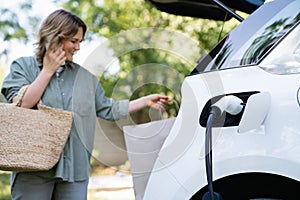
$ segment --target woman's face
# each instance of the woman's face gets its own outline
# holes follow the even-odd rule
[[[82,27],[80,27],[77,32],[72,38],[68,39],[66,39],[62,41],[63,49],[65,52],[67,62],[68,61],[73,61],[73,57],[76,51],[80,50],[80,44],[83,39],[83,31]]]

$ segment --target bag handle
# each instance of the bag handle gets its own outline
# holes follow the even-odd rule
[[[21,106],[22,100],[25,94],[25,92],[26,92],[29,85],[26,85],[22,87],[21,88],[18,93],[16,97],[16,101],[15,105],[19,107]]]
[[[22,102],[23,96],[24,98],[25,93],[27,90],[27,88],[31,85],[25,85],[21,87],[16,97],[16,102],[14,104],[18,107],[20,107]],[[41,100],[39,100],[38,105],[37,105],[40,110],[41,105],[42,107],[43,105],[43,104]]]

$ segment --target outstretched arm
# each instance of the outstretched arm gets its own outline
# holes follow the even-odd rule
[[[144,108],[145,107],[151,107],[157,109],[163,109],[167,103],[171,102],[173,100],[167,96],[159,94],[152,94],[130,101],[129,104],[128,111],[130,114],[138,111]]]

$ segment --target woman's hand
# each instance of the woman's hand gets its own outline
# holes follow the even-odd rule
[[[64,63],[66,59],[64,49],[63,51],[62,45],[56,48],[55,49],[52,45],[46,53],[43,59],[43,67],[41,73],[39,73],[38,77],[31,83],[22,99],[21,107],[30,108],[31,108],[36,105],[41,98],[47,86],[51,79],[51,78],[58,68]],[[14,97],[13,101],[15,102],[16,101],[16,97]]]
[[[63,49],[62,45],[58,46],[51,45],[49,49],[45,54],[43,61],[43,70],[53,75],[56,71],[66,60],[65,52]]]
[[[146,102],[146,106],[157,109],[164,109],[167,103],[171,102],[173,100],[167,96],[159,94],[152,94],[144,97]]]
[[[150,107],[156,109],[164,109],[167,103],[171,102],[172,100],[172,99],[165,95],[159,94],[152,94],[145,96],[132,101],[130,101],[128,110],[130,114],[138,111],[144,108],[145,107]]]

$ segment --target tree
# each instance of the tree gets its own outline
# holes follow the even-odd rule
[[[158,10],[145,0],[106,0],[102,1],[98,0],[56,0],[56,4],[61,4],[64,8],[73,12],[82,18],[88,26],[88,32],[86,36],[86,40],[92,40],[102,37],[108,38],[110,48],[112,48],[119,66],[117,71],[111,72],[110,67],[104,69],[98,78],[101,82],[108,95],[118,99],[125,98],[129,98],[133,99],[153,92],[164,93],[174,98],[174,104],[169,106],[167,111],[169,117],[176,116],[181,101],[180,88],[183,80],[195,66],[198,58],[209,50],[217,43],[218,39],[222,37],[237,24],[230,22],[224,27],[224,31],[220,34],[223,22],[171,15]],[[29,24],[29,29],[20,24],[19,17],[15,11],[5,9],[1,9],[0,32],[0,38],[6,43],[15,39],[25,43],[37,31],[33,31],[41,20],[37,17],[30,14],[32,0],[26,1],[19,6],[21,11],[27,14],[27,27]],[[2,57],[8,53],[9,49],[5,47],[1,52]],[[143,116],[139,112],[138,116]],[[146,116],[144,121],[148,121]]]
[[[215,21],[177,16],[161,12],[144,0],[55,0],[57,4],[62,3],[62,7],[73,12],[85,21],[88,27],[88,31],[85,39],[90,41],[99,40],[102,36],[108,39],[107,46],[113,50],[115,60],[112,60],[113,65],[117,63],[117,70],[111,70],[112,66],[98,66],[104,68],[98,78],[106,92],[106,96],[111,96],[117,99],[129,98],[134,99],[154,92],[166,94],[174,99],[174,103],[167,107],[167,112],[163,113],[165,118],[176,116],[181,102],[181,86],[184,79],[191,71],[196,64],[198,58],[209,50],[217,43],[219,38],[221,38],[237,24],[229,22],[224,28],[224,32],[220,33],[223,23],[219,21]],[[9,14],[6,18],[2,18],[2,10],[1,13],[0,28],[4,35],[0,34],[0,38],[4,41],[9,41],[15,39],[25,42],[31,37],[19,21],[15,12],[7,10]],[[146,109],[131,116],[136,123],[142,123],[158,117],[159,113]],[[35,27],[41,20],[32,16],[32,27]],[[22,8],[24,12],[28,12],[31,8],[31,1],[26,6]],[[123,148],[112,141],[117,148]]]
[[[23,1],[19,4],[13,10],[6,8],[0,8],[0,16],[1,14],[0,23],[0,40],[2,41],[1,45],[2,47],[0,50],[0,59],[5,59],[8,54],[9,54],[11,41],[18,41],[23,43],[27,43],[29,39],[33,36],[34,31],[32,31],[37,25],[40,20],[37,16],[33,16],[30,12],[32,8],[32,0],[27,1]],[[20,23],[21,13],[27,16],[24,21],[24,23]]]
[[[110,45],[119,61],[120,68],[117,73],[113,74],[106,70],[98,77],[106,91],[108,96],[112,96],[115,98],[136,98],[153,92],[164,93],[174,98],[175,104],[168,107],[169,117],[176,116],[181,101],[180,88],[184,77],[188,75],[195,65],[199,57],[213,47],[218,41],[222,22],[202,19],[194,19],[190,17],[182,17],[164,13],[158,10],[145,0],[107,0],[102,1],[94,0],[69,0],[63,6],[67,9],[75,13],[83,19],[89,27],[87,39],[93,38],[93,35],[104,36],[110,40]],[[179,51],[173,50],[177,39],[182,39],[183,43],[188,40],[194,48],[186,49],[182,54],[188,51],[191,51],[189,56],[178,55]],[[221,35],[222,37],[233,28],[237,24],[230,24]],[[161,43],[168,44],[169,47],[160,48]],[[149,117],[143,117],[142,122],[149,120]],[[138,114],[139,118],[144,115]]]

